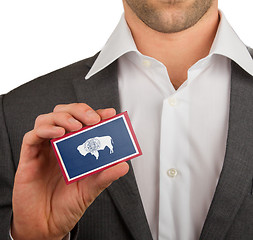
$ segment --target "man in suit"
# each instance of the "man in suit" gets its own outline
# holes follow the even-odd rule
[[[233,32],[223,15],[218,10],[218,0],[185,0],[179,1],[123,0],[125,15],[102,51],[97,55],[59,70],[37,79],[1,97],[1,136],[0,187],[1,191],[0,210],[1,218],[0,231],[3,239],[8,239],[10,228],[13,239],[61,239],[65,238],[82,239],[137,239],[141,240],[156,239],[253,239],[253,159],[252,107],[253,99],[253,63],[249,52]],[[91,125],[110,117],[123,110],[128,110],[143,151],[143,157],[130,163],[122,163],[104,171],[67,186],[64,181],[49,142],[51,138],[60,137],[65,133],[80,129],[84,125]]]

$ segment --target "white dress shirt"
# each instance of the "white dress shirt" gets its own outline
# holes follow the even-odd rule
[[[199,238],[209,208],[213,197],[224,159],[228,126],[231,71],[231,60],[240,65],[244,70],[253,75],[253,62],[245,46],[235,33],[222,13],[220,12],[221,19],[218,30],[209,55],[195,63],[188,71],[188,77],[178,90],[174,89],[166,68],[163,64],[155,59],[142,55],[137,49],[127,24],[123,15],[115,30],[102,50],[87,76],[86,80],[113,62],[118,58],[118,76],[121,110],[128,112],[142,150],[143,155],[132,161],[137,182],[152,235],[155,240],[194,240]]]

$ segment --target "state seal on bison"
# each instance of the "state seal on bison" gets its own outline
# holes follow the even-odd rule
[[[77,149],[81,155],[85,156],[89,153],[96,157],[96,160],[98,160],[99,156],[99,152],[100,150],[104,150],[107,146],[109,149],[111,154],[114,152],[113,147],[113,139],[109,136],[104,136],[100,137],[97,137],[91,138],[87,140],[81,145],[78,146]]]

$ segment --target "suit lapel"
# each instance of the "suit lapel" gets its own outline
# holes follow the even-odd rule
[[[94,109],[107,108],[111,107],[115,108],[118,113],[120,111],[119,100],[118,84],[117,77],[117,64],[115,63],[110,65],[103,70],[93,76],[89,79],[85,81],[85,75],[83,75],[78,78],[73,80],[73,83],[77,98],[78,102],[86,103]]]
[[[225,239],[226,234],[234,219],[247,192],[252,179],[253,165],[252,157],[253,153],[253,130],[253,116],[252,112],[253,96],[253,77],[240,68],[236,63],[232,62],[232,70],[231,91],[230,102],[229,125],[227,144],[226,153],[224,163],[220,177],[211,206],[208,213],[201,235],[200,239],[204,240]]]
[[[125,223],[135,240],[152,240],[152,238],[140,197],[133,170],[130,162],[127,163],[130,165],[129,173],[112,184],[107,190],[111,196],[113,201]],[[118,85],[117,72],[117,61],[104,69],[87,80],[84,79],[85,75],[78,78],[73,81],[74,88],[77,96],[77,101],[85,103],[95,109],[114,107],[119,114],[120,110]],[[90,60],[88,68],[91,66],[96,56]]]
[[[152,240],[151,233],[147,222],[141,199],[139,193],[135,178],[131,164],[130,165],[130,169],[128,174],[124,177],[113,183],[108,189],[109,192],[114,202],[126,224],[132,235],[133,239],[140,240]]]

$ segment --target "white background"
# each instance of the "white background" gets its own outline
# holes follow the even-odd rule
[[[115,27],[123,11],[121,0],[71,0],[1,0],[0,5],[0,94],[5,93],[22,84],[37,77],[92,55],[101,49]],[[220,9],[224,12],[227,18],[237,33],[246,44],[253,47],[253,18],[252,14],[253,4],[253,0],[219,0]]]

